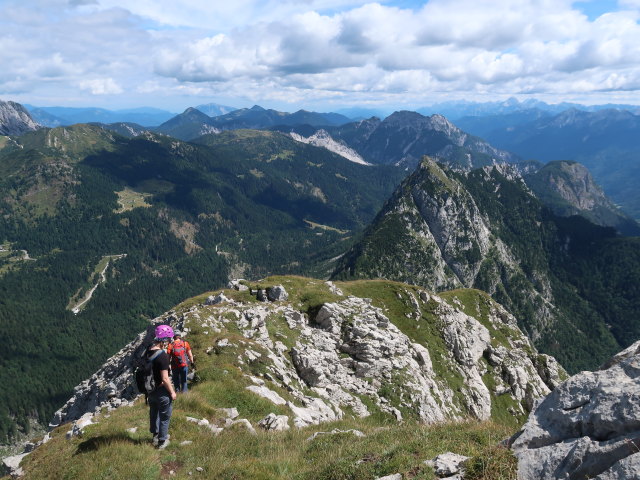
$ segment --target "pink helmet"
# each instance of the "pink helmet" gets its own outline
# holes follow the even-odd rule
[[[160,340],[169,339],[173,337],[174,336],[174,332],[172,328],[168,325],[158,325],[155,329],[155,336],[156,340]]]

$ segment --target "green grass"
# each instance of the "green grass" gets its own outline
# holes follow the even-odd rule
[[[150,194],[136,191],[128,187],[127,186],[124,190],[115,192],[118,197],[117,201],[119,206],[118,210],[114,210],[115,213],[123,213],[138,208],[148,208],[152,206],[150,203],[147,203],[147,199],[153,195]]]
[[[403,473],[403,478],[436,479],[433,473],[423,462],[447,451],[452,451],[472,457],[474,479],[515,479],[514,460],[508,452],[496,448],[496,444],[511,433],[507,428],[494,423],[463,422],[428,426],[412,422],[394,425],[348,420],[280,433],[260,431],[254,436],[241,429],[226,430],[216,437],[206,429],[185,420],[185,416],[204,417],[217,424],[223,420],[210,405],[214,403],[204,385],[193,388],[193,392],[180,396],[176,402],[171,422],[171,444],[165,452],[159,452],[152,447],[147,429],[147,409],[143,402],[112,412],[108,419],[102,418],[98,424],[88,427],[82,437],[65,440],[63,427],[55,431],[53,440],[23,460],[23,467],[27,473],[26,479],[51,478],[71,480],[76,479],[187,479],[198,474],[196,467],[202,467],[204,478],[227,479],[299,479],[366,480],[395,473]],[[361,439],[350,434],[322,435],[311,441],[307,440],[315,431],[329,431],[335,428],[345,430],[356,428],[367,435]],[[488,472],[508,472],[494,477]],[[137,427],[136,433],[126,432],[130,427]],[[182,441],[192,441],[190,445],[181,446]]]

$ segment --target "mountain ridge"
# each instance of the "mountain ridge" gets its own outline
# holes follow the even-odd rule
[[[465,172],[454,172],[428,158],[403,182],[359,240],[340,261],[333,278],[387,278],[426,286],[436,291],[459,286],[479,288],[486,291],[518,317],[520,324],[542,351],[555,355],[570,371],[592,367],[626,345],[628,334],[620,334],[617,328],[636,330],[638,325],[629,323],[628,316],[634,317],[636,308],[615,294],[616,298],[602,304],[602,297],[591,297],[597,282],[616,283],[627,267],[631,277],[638,274],[636,262],[639,254],[636,239],[617,238],[613,229],[596,226],[579,217],[557,218],[533,196],[515,168],[501,165]],[[606,255],[613,242],[624,244],[629,254]],[[599,270],[604,257],[616,273],[610,276]],[[628,306],[629,311],[613,306],[617,301]],[[573,337],[572,344],[557,339]],[[589,325],[577,326],[576,321],[584,321]]]

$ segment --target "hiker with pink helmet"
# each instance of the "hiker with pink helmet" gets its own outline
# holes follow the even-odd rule
[[[155,339],[145,354],[148,360],[152,365],[154,387],[148,395],[148,401],[150,409],[150,431],[153,436],[153,444],[159,449],[165,449],[169,443],[168,429],[172,411],[172,402],[177,397],[169,376],[170,364],[170,359],[165,350],[174,337],[174,330],[168,325],[158,325],[155,329]]]

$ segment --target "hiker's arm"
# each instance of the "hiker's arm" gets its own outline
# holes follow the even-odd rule
[[[194,361],[192,350],[190,346],[187,351],[188,351],[188,354],[191,365],[192,363],[193,365]]]
[[[161,374],[162,384],[167,390],[170,394],[172,400],[176,400],[176,393],[170,380],[168,370],[162,369],[164,370],[160,370]]]

